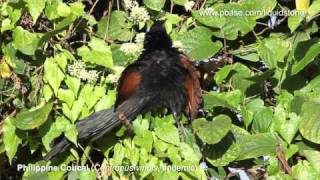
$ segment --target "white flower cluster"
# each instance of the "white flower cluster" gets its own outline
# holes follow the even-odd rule
[[[141,7],[135,6],[137,7],[134,7],[131,9],[130,18],[134,21],[140,22],[144,22],[150,19],[150,17],[146,9],[147,8]]]
[[[133,0],[124,0],[124,5],[130,12],[130,17],[129,17],[132,21],[139,22],[144,22],[150,19],[150,16],[146,8],[143,7],[139,7],[139,5],[137,1]]]
[[[138,55],[142,52],[143,48],[143,44],[145,36],[145,33],[140,33],[136,35],[135,39],[135,43],[123,43],[120,48],[120,50],[126,54],[127,55]]]
[[[135,42],[138,44],[143,45],[145,37],[145,33],[138,33],[137,35],[136,33]]]
[[[96,70],[86,70],[85,67],[85,63],[81,61],[76,61],[78,62],[74,62],[74,64],[68,65],[68,70],[69,74],[73,76],[78,77],[82,80],[86,80],[92,82],[97,81],[98,77],[98,74]]]
[[[140,50],[140,46],[138,44],[134,43],[123,43],[120,48],[120,50],[126,54],[126,55],[130,55],[138,53]]]
[[[192,9],[195,4],[195,2],[193,1],[187,1],[184,5],[185,10],[188,11],[192,10]]]
[[[128,9],[132,9],[133,7],[137,7],[138,6],[138,2],[137,2],[134,0],[124,0],[123,3],[124,1],[124,6]]]

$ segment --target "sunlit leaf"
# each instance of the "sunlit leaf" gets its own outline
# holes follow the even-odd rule
[[[42,103],[36,107],[32,108],[31,109],[19,112],[13,120],[13,124],[18,128],[23,130],[27,130],[36,128],[40,126],[47,120],[49,115],[51,111],[53,106],[53,102],[48,102],[50,103]]]
[[[208,121],[202,118],[200,119],[195,120],[192,124],[192,126],[195,132],[203,142],[210,144],[214,144],[218,143],[221,139],[225,137],[225,136],[230,130],[232,125],[231,120],[228,116],[224,115],[220,115],[216,117],[211,121]]]
[[[183,48],[182,49],[194,60],[198,60],[196,61],[202,60],[208,58],[212,56],[219,51],[222,47],[222,43],[219,41],[213,42],[212,39],[211,41],[212,33],[209,29],[202,27],[196,27],[196,28],[188,32],[181,34],[178,38],[182,43],[183,44]]]
[[[5,147],[6,153],[9,158],[10,165],[12,162],[12,160],[16,153],[19,145],[22,141],[20,137],[16,134],[16,128],[13,123],[13,119],[11,118],[6,118],[8,119],[4,120],[3,133],[3,140]]]

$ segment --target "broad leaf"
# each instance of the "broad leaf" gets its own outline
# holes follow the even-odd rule
[[[241,140],[236,143],[240,143],[239,144],[241,151],[239,154],[238,160],[242,160],[246,159],[255,158],[260,156],[269,155],[275,155],[276,153],[276,146],[277,140],[276,135],[275,135],[271,133],[261,133],[259,134],[243,136]]]
[[[316,56],[320,54],[320,39],[316,38],[307,41],[299,43],[295,50],[295,54],[294,57],[297,62],[297,63],[294,64],[292,68],[292,73],[293,75],[298,73],[302,70],[309,64],[313,61]]]
[[[77,51],[84,61],[89,62],[93,64],[101,65],[107,68],[113,69],[113,64],[112,55],[110,47],[106,45],[106,44],[103,40],[96,38],[92,38],[90,42],[89,43],[89,47],[87,46],[83,46],[79,48],[78,49]]]
[[[226,134],[230,131],[232,123],[230,118],[228,116],[224,115],[220,115],[216,117],[211,121],[208,121],[202,118],[200,119],[195,120],[192,124],[192,126],[195,132],[202,141],[209,144],[215,144],[221,141],[221,139],[225,137]]]
[[[235,160],[239,156],[240,150],[239,146],[235,143],[231,133],[224,138],[223,137],[222,141],[217,144],[213,145],[207,146],[204,152],[206,154],[206,158],[210,164],[211,163],[214,166],[225,166],[229,164],[231,162]]]
[[[163,7],[166,1],[164,0],[145,0],[143,1],[145,5],[149,8],[153,10],[160,11]]]
[[[219,30],[214,32],[214,35],[218,37],[227,39],[228,40],[234,40],[238,38],[238,37],[240,33],[240,37],[245,35],[253,29],[256,24],[255,17],[246,16],[244,15],[247,10],[246,6],[239,3],[227,3],[229,4],[221,3],[216,3],[218,4],[214,6],[215,11],[219,12],[219,14],[222,13],[221,15],[225,17],[226,21],[223,27]],[[239,13],[237,14],[231,14],[233,13]]]
[[[177,128],[172,124],[167,123],[163,123],[161,127],[156,127],[155,129],[155,133],[158,138],[168,143],[175,144],[175,145],[179,145],[180,143],[179,132]]]
[[[242,101],[242,94],[240,90],[236,90],[234,91],[223,93],[219,93],[212,91],[208,93],[204,96],[204,105],[205,109],[211,109],[215,107],[219,107],[219,106],[228,108],[233,109],[237,109],[241,103]]]
[[[27,4],[27,6],[31,15],[33,20],[33,24],[35,24],[38,18],[45,6],[46,2],[46,0],[24,0]]]
[[[16,134],[16,128],[13,123],[13,119],[11,118],[6,118],[8,119],[4,120],[3,131],[3,140],[5,147],[6,153],[9,159],[10,165],[12,162],[12,160],[16,153],[19,145],[22,141],[20,137]]]
[[[258,51],[259,55],[263,61],[269,68],[273,68],[277,67],[277,63],[282,62],[284,62],[284,59],[288,52],[289,44],[289,42],[285,40],[278,37],[271,37],[264,40],[259,44]]]
[[[260,133],[264,133],[269,132],[269,130],[273,120],[273,110],[270,108],[262,108],[262,109],[257,111],[254,115],[253,117],[253,121],[252,128],[253,132]]]
[[[202,60],[210,57],[217,53],[222,47],[222,43],[220,41],[212,42],[211,38],[212,34],[212,33],[209,29],[202,27],[199,26],[188,32],[186,32],[178,36],[178,40],[180,40],[181,41],[183,45],[182,49],[194,60]]]
[[[23,53],[27,55],[34,55],[36,50],[38,47],[39,40],[40,40],[37,34],[33,33],[28,32],[30,31],[24,30],[20,25],[13,30],[13,46],[17,49]]]
[[[50,102],[46,104],[44,103],[42,103],[36,107],[32,108],[31,109],[19,112],[13,120],[13,124],[18,128],[23,130],[27,130],[36,128],[40,126],[47,120],[50,113],[52,109],[53,103],[54,102]]]
[[[106,15],[106,17],[101,19],[98,23],[98,32],[97,32],[100,36],[101,37],[106,37],[107,35],[112,39],[116,39],[122,41],[127,41],[131,39],[132,35],[132,33],[130,29],[131,26],[127,23],[126,19],[128,18],[125,12],[124,11],[120,11],[114,10],[116,11],[112,11],[110,19],[110,24],[109,21],[108,23],[109,19]]]
[[[319,180],[320,178],[320,173],[315,170],[310,164],[308,161],[304,160],[300,160],[296,165],[292,167],[292,174],[295,179],[315,180]]]
[[[319,104],[312,102],[307,102],[302,105],[302,110],[301,121],[299,129],[303,137],[310,141],[315,143],[320,144],[320,123],[319,119],[320,115],[319,107],[320,109],[320,104]]]
[[[52,58],[47,58],[44,64],[44,77],[45,79],[49,84],[52,88],[56,96],[61,83],[65,77],[64,73],[61,70],[58,65],[59,64],[56,64],[54,59]]]

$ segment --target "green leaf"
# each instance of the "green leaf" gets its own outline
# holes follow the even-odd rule
[[[246,105],[241,107],[241,110],[243,117],[246,128],[248,128],[252,121],[253,121],[253,117],[256,112],[264,108],[265,108],[263,100],[262,100],[259,98],[254,98],[256,99],[249,100]]]
[[[192,124],[192,126],[195,132],[203,142],[210,144],[215,144],[221,141],[221,139],[225,137],[226,134],[230,131],[232,123],[230,118],[228,116],[224,115],[220,115],[216,117],[211,121],[208,121],[203,118],[195,120]]]
[[[64,122],[61,117],[58,117],[55,122],[49,122],[43,125],[46,127],[42,127],[40,130],[40,134],[44,134],[43,135],[41,139],[42,139],[42,143],[44,146],[46,150],[50,150],[50,144],[52,141],[63,133],[65,123],[62,127],[60,127],[62,126],[57,124],[62,124],[62,122]]]
[[[12,160],[16,153],[19,145],[22,141],[20,137],[16,134],[16,128],[13,123],[13,119],[9,117],[10,118],[8,118],[4,120],[3,131],[3,140],[5,147],[6,153],[9,159],[10,165],[12,161]]]
[[[68,117],[73,121],[71,122],[75,122],[78,118],[83,107],[85,103],[85,101],[81,98],[77,99],[79,100],[74,101],[71,112],[71,117]]]
[[[105,87],[101,86],[96,86],[94,89],[94,90],[91,96],[90,95],[90,99],[88,99],[87,98],[86,103],[89,109],[93,107],[98,101],[101,97],[105,95],[105,91],[106,91]]]
[[[63,3],[59,3],[58,7],[57,8],[57,12],[59,16],[66,17],[70,15],[71,11],[71,9],[67,4]]]
[[[114,104],[116,99],[116,92],[113,90],[109,90],[107,95],[103,95],[100,100],[99,100],[95,106],[95,111],[99,111],[103,109],[107,109],[111,108]]]
[[[27,6],[31,15],[33,20],[33,24],[35,24],[39,16],[43,10],[45,6],[46,2],[46,0],[24,0],[27,4]]]
[[[149,120],[144,118],[143,119],[141,115],[137,117],[135,121],[133,121],[133,125],[135,134],[138,135],[143,135],[145,131],[147,131],[149,128]]]
[[[277,67],[277,63],[282,62],[284,62],[284,59],[288,52],[289,47],[290,45],[288,41],[280,38],[281,37],[278,37],[272,36],[260,42],[258,49],[258,53],[261,58],[266,65],[270,68],[274,68]]]
[[[291,32],[291,33],[295,31],[301,24],[301,23],[304,19],[304,17],[299,15],[297,16],[289,16],[288,19],[288,26]]]
[[[46,104],[44,102],[42,103],[36,107],[32,108],[31,109],[19,112],[13,120],[13,124],[18,128],[23,130],[27,130],[36,128],[40,126],[47,120],[49,115],[51,111],[53,106],[53,102],[50,102]]]
[[[314,18],[318,16],[317,15],[320,11],[320,1],[318,0],[314,0],[310,6],[307,11],[308,14],[307,19],[309,21]]]
[[[317,150],[302,150],[304,156],[306,156],[306,158],[311,164],[313,168],[317,170],[318,173],[320,173],[320,152]]]
[[[100,86],[93,87],[92,85],[86,84],[82,89],[79,96],[80,97],[84,100],[89,109],[91,109],[98,101],[101,97],[105,95],[105,91],[106,91],[104,87]]]
[[[11,21],[9,18],[4,19],[1,23],[1,33],[3,33],[5,31],[14,29],[15,25],[14,27],[14,23],[13,25]]]
[[[77,97],[80,86],[81,81],[80,80],[80,79],[75,77],[67,76],[66,80],[65,81],[68,87],[73,93],[75,97]]]
[[[204,153],[207,155],[205,156],[209,163],[213,165],[213,166],[220,167],[228,165],[231,162],[238,158],[240,152],[240,148],[234,141],[231,134],[229,135],[228,135],[224,138],[217,144],[209,146],[207,146]]]
[[[143,1],[146,6],[151,9],[156,11],[160,11],[163,7],[166,1],[164,0],[145,0]]]
[[[244,65],[240,63],[235,63],[233,66],[232,76],[230,80],[231,82],[232,88],[237,89],[239,89],[243,94],[246,93],[247,89],[255,83],[247,79],[251,76],[252,73],[250,69]]]
[[[64,53],[59,53],[61,54],[57,54],[55,57],[55,60],[56,62],[63,71],[65,71],[65,70],[67,63],[67,58]]]
[[[192,15],[196,20],[202,24],[203,24],[210,27],[217,28],[221,28],[225,25],[226,21],[226,17],[222,16],[211,16],[205,15],[206,11],[213,11],[216,9],[210,8],[205,8],[207,9],[202,9],[195,11],[191,11]]]
[[[202,157],[202,155],[199,149],[195,149],[195,148],[186,143],[181,143],[179,147],[181,156],[183,158],[187,161],[194,163],[198,163]],[[198,146],[197,148],[199,148]]]
[[[252,127],[253,132],[260,133],[264,133],[268,132],[272,123],[273,119],[273,110],[269,107],[265,108],[264,108],[256,112],[253,118],[253,122]]]
[[[173,0],[174,3],[182,6],[187,2],[189,1],[187,0]]]
[[[49,1],[48,0],[47,5],[44,12],[45,12],[46,17],[50,20],[53,20],[59,18],[59,14],[57,12],[58,6],[62,3],[59,1]]]
[[[113,69],[113,64],[112,55],[110,47],[106,45],[106,44],[103,40],[96,38],[92,38],[90,42],[89,43],[89,47],[87,46],[83,46],[77,49],[78,54],[81,56],[84,61],[89,62],[95,64],[101,65],[107,68]]]
[[[274,120],[274,126],[276,130],[285,141],[290,144],[292,140],[296,134],[299,128],[300,119],[299,115],[298,117],[295,113],[290,113],[290,114],[285,111],[285,109],[280,106],[277,106],[275,109]]]
[[[258,53],[254,51],[252,52],[242,52],[238,54],[235,54],[235,56],[241,58],[241,59],[253,62],[258,62],[260,59],[258,54],[256,54]],[[239,49],[237,49],[241,51],[243,49],[241,48]]]
[[[225,80],[230,73],[233,67],[233,65],[227,65],[223,67],[217,72],[216,73],[214,77],[215,82],[219,85],[221,85],[223,81],[224,80]]]
[[[166,123],[165,123],[161,125],[163,126],[157,127],[155,129],[155,135],[160,139],[168,143],[174,144],[175,145],[179,145],[180,143],[179,133],[177,128],[172,124]]]
[[[77,137],[78,133],[77,130],[76,125],[69,123],[65,128],[65,129],[64,133],[67,138],[68,139],[72,142],[77,146],[78,145],[77,142]]]
[[[235,91],[219,93],[212,91],[204,95],[204,105],[205,109],[211,109],[215,107],[219,107],[219,106],[237,110],[236,109],[238,108],[242,101],[242,94],[240,90],[235,90]]]
[[[70,3],[69,5],[71,9],[72,14],[77,17],[81,16],[85,14],[84,7],[85,9],[85,5],[83,3],[79,2],[73,2],[75,3]]]
[[[72,142],[76,145],[77,145],[77,132],[76,127],[75,125],[70,123],[70,121],[63,117],[57,117],[55,121],[55,122],[49,124],[45,124],[46,128],[42,129],[39,130],[43,132],[40,133],[43,134],[42,139],[43,144],[48,151],[50,148],[50,144],[53,140],[59,136],[64,132],[65,136]]]
[[[316,38],[315,38],[308,41],[300,42],[297,46],[295,50],[294,57],[297,62],[297,63],[294,64],[292,68],[292,75],[294,75],[298,73],[302,70],[309,64],[314,60],[314,58],[320,54],[320,39]]]
[[[44,78],[49,84],[52,87],[55,94],[56,96],[61,83],[65,77],[64,73],[61,70],[57,64],[56,64],[54,59],[52,58],[47,58],[44,64]]]
[[[179,15],[175,14],[166,13],[165,15],[165,19],[166,18],[169,23],[170,21],[170,24],[178,24],[182,19]]]
[[[319,92],[320,92],[320,75],[316,77],[309,82],[308,85],[301,89],[300,91],[307,93],[312,91]]]
[[[304,160],[300,160],[296,165],[292,167],[292,176],[296,179],[313,180],[319,180],[320,178],[320,174],[312,167],[308,161]]]
[[[124,11],[120,11],[114,10],[116,11],[112,11],[110,18],[110,22],[109,24],[109,20],[106,15],[106,17],[101,19],[98,24],[98,32],[97,32],[100,36],[101,37],[105,37],[108,32],[109,39],[110,38],[115,40],[126,41],[127,41],[131,39],[133,35],[130,29],[131,27],[132,26],[128,24],[126,20],[128,18],[126,13]],[[108,26],[108,30],[107,28]]]
[[[75,96],[72,91],[68,89],[69,90],[59,89],[58,92],[58,99],[62,101],[66,102],[69,107],[70,108],[71,108],[75,99]]]
[[[312,102],[307,102],[302,105],[302,109],[301,122],[299,128],[299,130],[302,136],[308,140],[315,143],[320,144],[320,122],[319,120],[320,112],[318,109],[320,108],[320,104],[319,104]]]
[[[258,133],[260,134],[249,135],[243,136],[240,141],[238,139],[237,143],[238,143],[241,150],[241,153],[239,153],[239,157],[236,159],[241,160],[255,158],[261,156],[271,155],[275,155],[276,147],[276,137],[277,136],[272,133]]]
[[[183,45],[182,49],[194,60],[202,60],[210,57],[217,53],[222,47],[222,43],[220,41],[212,42],[211,38],[212,36],[212,32],[208,29],[200,26],[195,28],[188,32],[184,32],[184,33],[178,36],[178,40],[180,40]]]
[[[151,152],[153,143],[153,136],[151,131],[145,130],[143,133],[138,135],[133,138],[135,139],[133,139],[136,144],[143,148],[149,153]]]
[[[43,88],[43,91],[42,89],[44,97],[46,101],[46,102],[50,102],[49,101],[52,97],[53,93],[50,87],[48,87],[50,86],[46,84]]]
[[[18,49],[18,50],[27,55],[34,55],[36,50],[38,47],[39,38],[37,34],[28,32],[28,31],[23,29],[21,26],[17,26],[13,31],[13,44],[14,48]]]
[[[242,36],[246,35],[249,32],[254,28],[256,24],[255,17],[250,16],[238,15],[224,15],[225,18],[226,19],[224,24],[222,28],[217,31],[216,30],[213,34],[218,37],[227,39],[228,40],[236,40],[239,35]],[[217,12],[221,12],[224,14],[224,12],[235,12],[244,14],[246,13],[248,9],[243,5],[239,3],[218,3],[212,8]]]
[[[276,7],[277,3],[277,1],[275,0],[264,0],[262,4],[260,0],[244,0],[242,1],[241,2],[243,6],[244,6],[246,11],[257,12],[265,12],[265,14],[257,14],[256,16],[252,16],[256,19],[259,19],[266,16],[266,13],[270,12]]]
[[[130,62],[133,62],[131,61],[136,60],[136,56],[132,55],[129,55],[120,50],[120,48],[121,46],[116,44],[112,44],[114,45],[111,45],[112,55],[115,65],[119,65],[123,66]]]

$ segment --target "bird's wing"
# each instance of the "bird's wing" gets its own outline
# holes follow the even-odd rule
[[[141,73],[140,73],[137,65],[133,64],[131,65],[129,65],[123,72],[120,78],[117,89],[117,98],[115,104],[115,110],[121,103],[129,98],[138,88],[140,84],[141,80]]]
[[[186,77],[185,82],[185,87],[187,91],[188,97],[188,102],[185,108],[185,110],[187,114],[191,120],[195,119],[198,113],[198,109],[202,101],[202,92],[199,80],[200,76],[199,73],[187,56],[183,55],[182,54],[180,60],[183,67],[189,71],[189,75]]]

